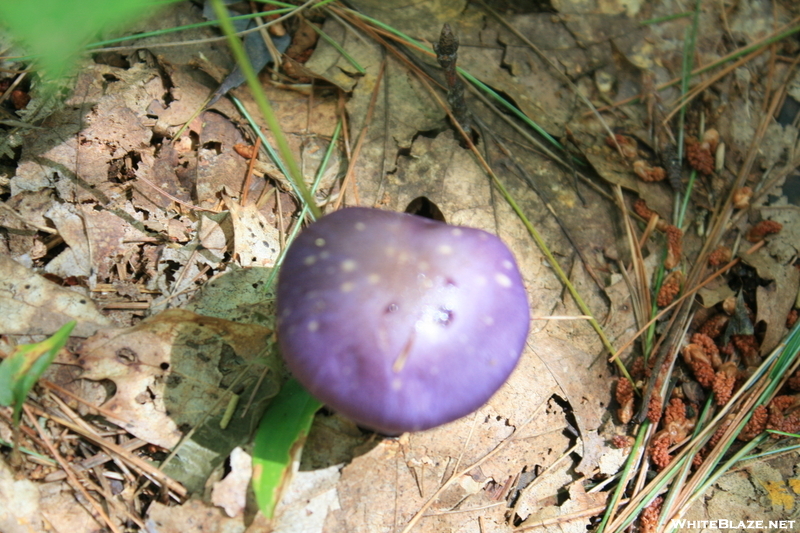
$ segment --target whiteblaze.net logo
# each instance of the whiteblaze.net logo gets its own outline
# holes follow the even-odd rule
[[[766,528],[775,529],[790,530],[794,529],[795,520],[771,520],[767,521],[759,520],[730,520],[726,519],[712,520],[691,520],[681,519],[677,520],[673,519],[670,522],[670,528],[687,529],[707,528],[716,529],[738,529],[742,530],[749,529],[761,529]]]

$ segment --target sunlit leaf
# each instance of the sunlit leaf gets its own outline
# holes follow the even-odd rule
[[[267,410],[261,422],[254,442],[253,459],[253,487],[259,507],[264,515],[271,518],[283,490],[288,484],[292,471],[293,461],[298,459],[315,414],[322,404],[315,399],[295,380],[291,379],[284,385]]]
[[[0,1],[0,20],[7,29],[27,46],[27,51],[38,57],[41,66],[50,77],[57,78],[69,71],[77,52],[100,32],[119,28],[124,24],[132,22],[139,16],[152,13],[153,9],[164,5],[169,2],[153,0],[118,0],[111,2],[103,0],[78,0],[67,2],[60,0],[39,0],[34,2],[24,1]]]
[[[7,406],[14,405],[14,421],[18,423],[22,405],[28,393],[39,378],[49,366],[66,343],[72,330],[76,324],[74,320],[63,326],[49,338],[36,344],[26,344],[17,346],[14,352],[0,363],[0,405]]]

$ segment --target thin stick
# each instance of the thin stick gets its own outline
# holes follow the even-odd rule
[[[51,441],[49,436],[42,430],[36,417],[31,413],[31,409],[24,403],[22,407],[30,424],[35,428],[51,455],[59,464],[66,474],[70,484],[73,488],[82,494],[84,498],[88,501],[97,514],[101,517],[112,532],[117,533],[121,533],[120,531],[105,512],[101,505],[97,502],[83,486],[78,479],[70,466],[60,454]]]
[[[348,167],[347,172],[342,182],[339,195],[334,203],[334,210],[339,209],[343,201],[347,187],[353,179],[355,172],[355,166],[368,131],[369,126],[372,120],[379,90],[386,66],[386,60],[385,57],[381,64],[374,86],[365,120],[352,154]],[[356,198],[356,204],[358,204],[358,197],[357,188],[354,183],[354,195]]]
[[[247,201],[250,187],[251,187],[253,172],[255,165],[257,161],[262,142],[260,136],[256,136],[256,140],[252,150],[252,154],[248,164],[247,170],[242,190],[240,205],[245,208]]]

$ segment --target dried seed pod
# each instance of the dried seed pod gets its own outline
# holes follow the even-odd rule
[[[633,164],[634,173],[641,179],[646,182],[655,182],[664,180],[666,177],[666,171],[660,167],[654,167],[644,160],[636,160]]]
[[[606,137],[606,144],[610,147],[616,150],[618,144],[624,157],[628,159],[635,159],[638,155],[638,145],[637,140],[629,136],[617,133],[612,137],[610,136]]]
[[[719,145],[720,136],[718,131],[712,128],[705,131],[702,138],[701,147],[706,150],[710,153],[715,153],[718,145]]]
[[[732,252],[730,248],[724,246],[720,246],[710,253],[708,259],[709,265],[715,267],[720,266],[727,263],[731,261],[732,257]]]
[[[709,175],[713,173],[715,166],[715,157],[709,149],[707,144],[706,146],[694,139],[689,138],[686,142],[686,154],[687,160],[692,168],[705,175]]]
[[[772,220],[763,220],[751,228],[744,237],[750,242],[755,243],[761,240],[767,235],[779,233],[782,228],[782,224]]]
[[[741,188],[736,190],[733,195],[732,202],[734,209],[745,209],[749,208],[753,192],[751,188],[747,186]]]
[[[670,144],[664,148],[662,158],[663,166],[665,167],[671,187],[676,191],[682,191],[682,174],[681,161],[678,157],[677,149],[675,145]]]

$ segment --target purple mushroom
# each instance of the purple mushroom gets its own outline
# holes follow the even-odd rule
[[[317,399],[362,425],[387,434],[423,430],[455,420],[481,407],[506,380],[519,360],[529,327],[529,310],[524,286],[512,253],[498,237],[478,229],[453,226],[413,215],[366,208],[348,208],[325,216],[305,229],[287,251],[277,289],[278,337],[283,356],[291,372]]]

